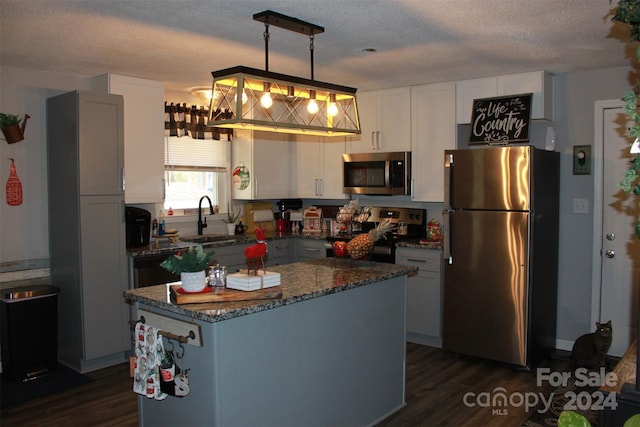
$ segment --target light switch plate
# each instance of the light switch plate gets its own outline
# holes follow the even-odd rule
[[[589,212],[589,200],[587,199],[581,199],[575,198],[577,199],[573,199],[573,213],[576,214],[588,214]]]
[[[573,175],[591,175],[591,145],[577,145],[573,147]]]

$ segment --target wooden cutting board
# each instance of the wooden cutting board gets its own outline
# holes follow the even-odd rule
[[[177,304],[220,302],[245,301],[251,300],[278,299],[282,297],[282,291],[278,288],[270,288],[251,291],[242,291],[225,288],[221,293],[215,293],[213,292],[185,294],[178,292],[180,285],[170,286],[171,299]]]

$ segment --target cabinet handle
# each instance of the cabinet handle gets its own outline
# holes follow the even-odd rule
[[[255,197],[258,197],[259,193],[258,188],[258,178],[254,179],[254,191]]]
[[[371,146],[372,150],[375,150],[375,144],[374,140],[375,136],[375,131],[372,131],[371,134]]]
[[[322,179],[318,179],[318,187],[319,189],[317,193],[317,196],[322,196],[323,194],[323,181]]]
[[[122,168],[121,169],[121,191],[125,192],[125,171],[124,167]]]
[[[376,144],[377,150],[380,150],[380,131],[376,131]]]
[[[410,189],[411,199],[413,200],[415,199],[414,188],[414,179],[412,178],[410,182]]]
[[[426,263],[429,261],[427,260],[421,259],[417,259],[407,258],[406,260],[411,262],[415,262]]]

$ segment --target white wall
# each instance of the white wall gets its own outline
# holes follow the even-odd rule
[[[7,158],[14,158],[23,189],[23,204],[15,207],[7,205],[4,191],[0,200],[0,268],[15,261],[45,259],[49,257],[48,240],[48,212],[46,141],[46,98],[75,89],[88,90],[88,80],[77,76],[49,73],[4,67],[0,67],[0,112],[22,115],[28,113],[31,117],[27,123],[24,141],[8,145],[5,141],[0,141],[0,175],[4,184],[8,178],[10,162]]]
[[[622,99],[623,93],[633,86],[628,79],[632,69],[624,67],[601,70],[570,73],[556,77],[556,93],[555,100],[557,141],[556,149],[561,152],[560,249],[559,263],[558,328],[557,335],[559,339],[573,341],[581,334],[593,331],[595,325],[590,321],[592,276],[591,271],[593,252],[593,208],[594,186],[593,175],[572,175],[572,145],[594,145],[594,104],[596,100]],[[573,214],[572,209],[573,198],[584,198],[589,200],[591,208],[589,214]]]

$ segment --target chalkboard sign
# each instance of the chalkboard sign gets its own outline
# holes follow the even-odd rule
[[[515,142],[528,142],[530,126],[532,93],[507,96],[478,99],[473,100],[473,105],[471,123],[470,144],[507,144]]]

